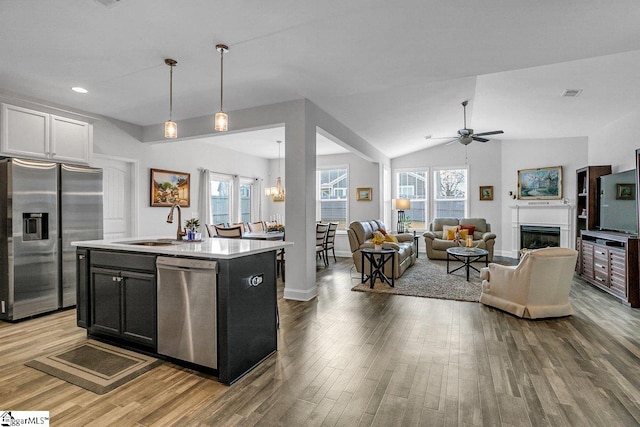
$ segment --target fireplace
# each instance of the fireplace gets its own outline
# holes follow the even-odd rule
[[[556,233],[559,228],[559,233],[558,242],[555,246],[567,248],[571,248],[575,247],[575,241],[572,220],[573,222],[573,215],[574,205],[562,203],[541,202],[532,202],[510,206],[512,210],[511,249],[511,257],[518,258],[520,249],[529,246],[521,243],[521,226],[548,227],[554,229]]]
[[[520,230],[520,235],[521,249],[535,249],[549,247],[560,247],[560,227],[548,226],[539,226],[521,225]]]

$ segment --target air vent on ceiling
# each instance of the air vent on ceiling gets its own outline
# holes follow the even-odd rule
[[[121,3],[121,0],[93,0],[109,8],[113,7]]]
[[[563,92],[562,96],[565,97],[576,97],[580,95],[582,91],[581,89],[567,89]]]

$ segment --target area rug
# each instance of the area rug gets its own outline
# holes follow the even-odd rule
[[[25,365],[31,367],[98,394],[104,394],[135,378],[159,364],[160,360],[93,340],[90,340],[72,348],[61,350],[51,355],[42,357],[26,362]]]
[[[481,294],[481,280],[478,273],[470,269],[470,280],[466,282],[466,274],[463,268],[451,274],[447,274],[446,261],[432,260],[425,258],[418,258],[415,264],[407,269],[401,277],[395,280],[395,288],[376,280],[373,290],[369,288],[370,282],[360,283],[352,288],[353,291],[393,294],[442,299],[478,302]],[[456,261],[451,261],[451,268],[455,269],[462,264]],[[484,267],[484,263],[473,263],[476,268]]]

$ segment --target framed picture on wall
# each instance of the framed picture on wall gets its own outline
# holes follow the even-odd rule
[[[188,173],[157,169],[150,169],[150,206],[155,207],[169,207],[176,203],[181,207],[190,207],[190,174]]]
[[[356,191],[356,197],[357,201],[370,201],[372,200],[372,196],[371,194],[372,190],[371,186],[366,188],[357,188]]]
[[[635,200],[635,184],[631,183],[616,183],[616,200]]]
[[[556,166],[554,167],[548,167],[532,169],[518,170],[518,199],[562,199],[562,166]]]
[[[481,186],[479,187],[480,199],[482,201],[490,201],[494,199],[494,190],[493,186]]]

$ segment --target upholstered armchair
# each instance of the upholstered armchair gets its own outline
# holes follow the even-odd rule
[[[565,316],[573,314],[573,310],[568,299],[576,263],[578,252],[572,249],[555,247],[534,250],[525,252],[517,266],[506,266],[492,263],[487,267],[482,269],[481,276],[483,280],[480,302],[500,309],[520,317],[533,319],[540,318]]]
[[[491,230],[490,224],[483,218],[441,218],[435,218],[429,225],[429,230],[423,234],[425,242],[427,258],[432,259],[447,260],[446,249],[459,245],[456,241],[447,238],[446,232],[447,228],[467,228],[473,237],[473,246],[489,251],[488,261],[492,261],[493,257],[496,235]]]

